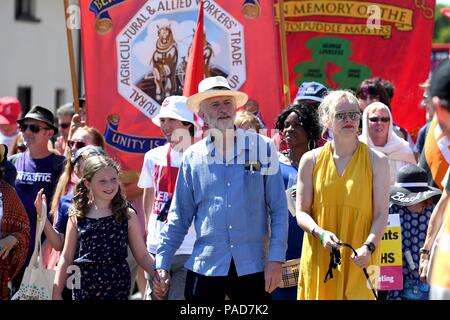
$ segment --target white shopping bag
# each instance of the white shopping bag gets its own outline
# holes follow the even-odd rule
[[[12,298],[12,300],[51,300],[52,298],[53,285],[56,272],[53,270],[49,270],[44,267],[41,244],[41,235],[45,225],[47,214],[47,208],[45,203],[43,203],[43,208],[41,218],[38,217],[36,225],[35,248],[29,264],[25,270],[21,285],[18,291]]]

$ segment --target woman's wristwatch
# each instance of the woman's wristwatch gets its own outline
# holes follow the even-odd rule
[[[374,243],[369,241],[366,241],[363,245],[367,246],[369,250],[371,253],[371,254],[375,251],[376,247]]]
[[[430,256],[430,250],[426,249],[423,247],[419,249],[419,254],[422,255],[422,254]]]

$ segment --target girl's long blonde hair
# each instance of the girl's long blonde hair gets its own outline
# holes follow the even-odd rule
[[[85,160],[83,174],[76,187],[72,205],[70,209],[70,215],[76,215],[77,219],[82,219],[86,217],[92,204],[89,198],[89,191],[84,182],[87,181],[91,182],[95,174],[100,170],[106,168],[114,168],[119,176],[120,170],[118,165],[112,158],[105,156],[92,156]],[[117,193],[111,201],[110,208],[117,223],[121,223],[129,218],[128,210],[129,206],[125,194],[121,185],[119,183],[119,188]]]

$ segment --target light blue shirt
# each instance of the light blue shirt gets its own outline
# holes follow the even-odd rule
[[[283,180],[279,168],[276,149],[271,141],[255,133],[237,129],[234,151],[227,161],[215,149],[210,136],[189,147],[184,153],[181,167],[178,174],[175,192],[168,218],[168,222],[162,230],[156,258],[156,268],[169,270],[172,257],[181,243],[193,219],[197,235],[192,254],[184,266],[190,270],[199,274],[209,276],[227,276],[232,258],[239,276],[263,271],[265,261],[275,261],[284,262],[287,245],[288,229],[288,212]],[[271,232],[269,237],[269,222]]]

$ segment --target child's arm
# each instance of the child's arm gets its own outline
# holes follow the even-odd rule
[[[66,235],[63,250],[59,261],[54,283],[53,290],[53,300],[62,300],[62,292],[65,286],[67,278],[67,268],[73,264],[78,239],[78,235],[77,224],[75,216],[70,216],[68,222]]]
[[[148,233],[148,221],[149,221],[152,210],[154,198],[154,188],[145,188],[143,192],[143,204],[144,214],[145,222],[144,220],[145,225],[146,237]]]
[[[58,231],[54,229],[52,225],[46,217],[44,217],[45,219],[44,233],[52,248],[60,252],[63,248],[63,240],[64,234],[59,233]],[[46,205],[46,197],[43,193],[44,189],[42,188],[37,195],[34,203],[38,216],[42,216],[42,208],[44,202]]]
[[[129,209],[128,214],[130,215],[130,219],[128,221],[128,235],[129,245],[133,255],[137,263],[147,272],[153,276],[155,276],[154,264],[154,260],[153,256],[149,254],[146,247],[142,237],[138,219],[136,214],[134,210]]]

